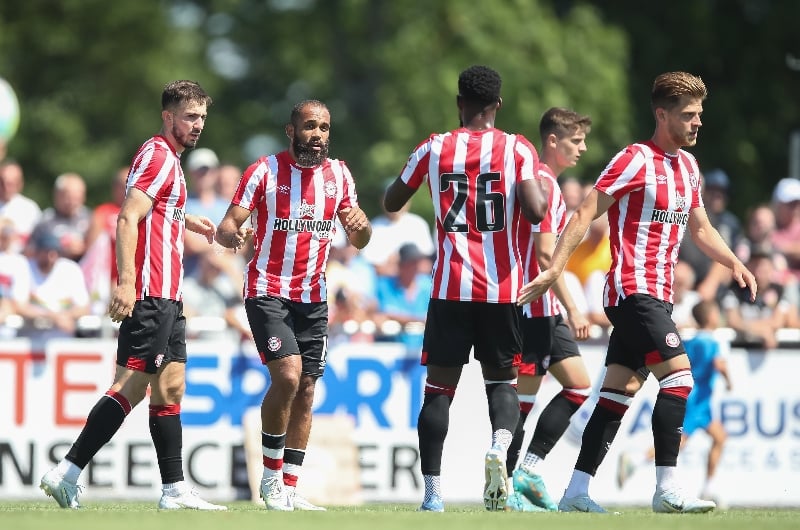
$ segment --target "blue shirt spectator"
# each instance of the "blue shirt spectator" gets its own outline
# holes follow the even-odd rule
[[[400,325],[401,330],[397,338],[406,345],[410,352],[421,352],[424,327],[432,285],[431,275],[419,273],[419,262],[426,257],[414,243],[408,243],[399,248],[398,272],[396,276],[378,276],[377,286],[378,322],[395,321]]]

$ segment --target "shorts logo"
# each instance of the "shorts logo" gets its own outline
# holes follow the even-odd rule
[[[671,332],[666,335],[665,341],[668,346],[672,348],[676,347],[680,344],[680,340],[677,334]]]
[[[268,349],[272,352],[276,352],[277,351],[281,348],[282,342],[279,337],[275,337],[273,336],[268,339],[267,345]]]
[[[546,370],[549,368],[551,357],[550,355],[546,355],[542,361],[542,367]]]
[[[158,354],[155,359],[155,365],[158,369],[162,365],[164,357],[164,354]]]

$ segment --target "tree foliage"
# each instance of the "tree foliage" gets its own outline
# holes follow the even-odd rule
[[[159,95],[166,82],[181,78],[198,79],[215,99],[200,145],[213,148],[223,159],[244,166],[259,155],[286,147],[283,129],[293,103],[309,97],[326,101],[333,114],[332,154],[347,161],[356,177],[365,210],[376,215],[384,182],[398,174],[409,152],[429,134],[457,127],[455,97],[457,73],[472,64],[488,64],[502,73],[504,103],[497,126],[527,135],[538,146],[538,119],[549,106],[567,106],[594,118],[588,152],[573,174],[592,181],[609,158],[626,143],[650,137],[653,125],[648,103],[651,80],[660,72],[680,68],[703,76],[710,89],[700,141],[694,151],[704,168],[724,167],[736,185],[734,204],[741,213],[752,201],[767,198],[773,182],[787,173],[787,136],[799,124],[798,73],[786,67],[786,53],[800,56],[794,26],[800,15],[800,3],[775,0],[675,0],[669,4],[632,1],[509,0],[476,4],[473,0],[405,1],[375,0],[144,0],[111,4],[97,0],[0,2],[0,74],[14,86],[22,106],[21,128],[8,147],[9,155],[21,161],[27,173],[26,193],[48,205],[53,178],[64,171],[77,171],[89,181],[91,205],[105,200],[111,175],[117,167],[128,162],[136,147],[159,128]],[[418,194],[415,208],[425,210],[425,194]]]

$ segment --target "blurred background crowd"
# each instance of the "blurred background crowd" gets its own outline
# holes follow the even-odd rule
[[[731,285],[725,271],[711,265],[687,238],[677,272],[675,317],[681,327],[693,327],[690,308],[699,299],[716,299],[736,340],[770,347],[790,336],[798,321],[800,260],[800,50],[796,29],[800,3],[787,0],[676,0],[665,5],[638,1],[544,0],[488,3],[476,12],[472,0],[415,1],[285,0],[230,2],[211,0],[121,2],[111,10],[99,0],[46,0],[34,3],[0,2],[0,77],[9,83],[0,85],[0,337],[105,336],[114,332],[103,312],[114,281],[114,227],[132,151],[159,126],[158,97],[166,82],[181,78],[198,80],[214,99],[199,148],[185,157],[184,167],[192,197],[187,209],[220,221],[244,167],[259,156],[286,148],[283,130],[293,103],[305,98],[325,100],[332,112],[331,156],[347,161],[356,180],[361,204],[376,228],[371,243],[360,253],[340,239],[335,242],[328,271],[332,340],[402,340],[412,349],[420,346],[433,252],[430,200],[418,193],[407,211],[389,215],[380,208],[385,183],[399,172],[409,151],[430,133],[455,128],[455,78],[469,64],[488,64],[503,74],[503,109],[497,125],[538,141],[537,124],[543,109],[563,105],[592,116],[593,126],[581,164],[560,182],[571,209],[619,147],[652,134],[652,118],[647,99],[654,76],[667,70],[686,70],[701,76],[709,88],[698,145],[692,151],[705,171],[704,198],[713,223],[758,276],[761,295],[753,304]],[[185,306],[191,336],[224,336],[247,340],[249,333],[241,308],[241,273],[247,253],[231,254],[188,235],[186,246]],[[601,334],[606,325],[599,294],[609,261],[606,221],[595,223],[568,266],[572,293]],[[9,86],[15,91],[20,114],[13,120],[6,115]]]
[[[120,167],[111,177],[107,201],[90,208],[86,203],[86,183],[78,173],[63,173],[55,179],[50,202],[41,205],[24,194],[25,169],[12,158],[0,162],[0,336],[7,337],[35,338],[108,336],[115,331],[104,314],[116,279],[114,252],[116,219],[124,194],[128,167]],[[703,197],[709,216],[729,245],[755,274],[760,288],[755,302],[733,282],[728,270],[708,260],[687,237],[676,269],[674,318],[680,329],[695,329],[691,308],[702,299],[718,301],[733,341],[771,349],[782,339],[796,340],[790,328],[800,328],[800,180],[785,177],[776,183],[769,200],[749,207],[743,220],[727,208],[731,182],[723,169],[713,169],[702,175]],[[371,219],[374,230],[371,242],[362,252],[349,245],[340,227],[333,241],[327,276],[332,341],[401,341],[411,350],[419,352],[431,285],[430,271],[436,253],[430,224],[407,207],[396,213],[382,212]],[[184,306],[190,337],[251,340],[242,302],[243,269],[250,252],[234,253],[215,244],[210,247],[202,236],[187,232],[185,254]],[[577,306],[593,322],[595,337],[606,331],[609,324],[602,307],[604,279],[611,263],[606,216],[596,219],[567,266],[568,283]],[[188,153],[185,164],[189,193],[186,212],[203,213],[219,223],[227,208],[241,174],[239,166],[221,161],[213,149],[199,148]],[[568,211],[575,210],[591,185],[569,176],[560,181]]]

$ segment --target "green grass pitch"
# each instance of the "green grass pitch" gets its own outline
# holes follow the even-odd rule
[[[294,530],[317,530],[324,528],[351,530],[440,530],[447,527],[462,530],[516,529],[545,528],[549,530],[643,530],[795,530],[800,528],[800,509],[735,509],[695,515],[655,514],[644,508],[620,508],[621,515],[553,513],[486,512],[481,505],[448,505],[445,513],[418,513],[414,504],[371,504],[355,507],[332,507],[326,512],[270,512],[250,502],[231,502],[227,512],[159,511],[156,506],[157,502],[89,502],[81,510],[62,510],[52,501],[20,502],[0,501],[0,528],[11,530],[41,529],[58,530],[158,530],[162,529],[221,530],[257,530],[287,528]]]

